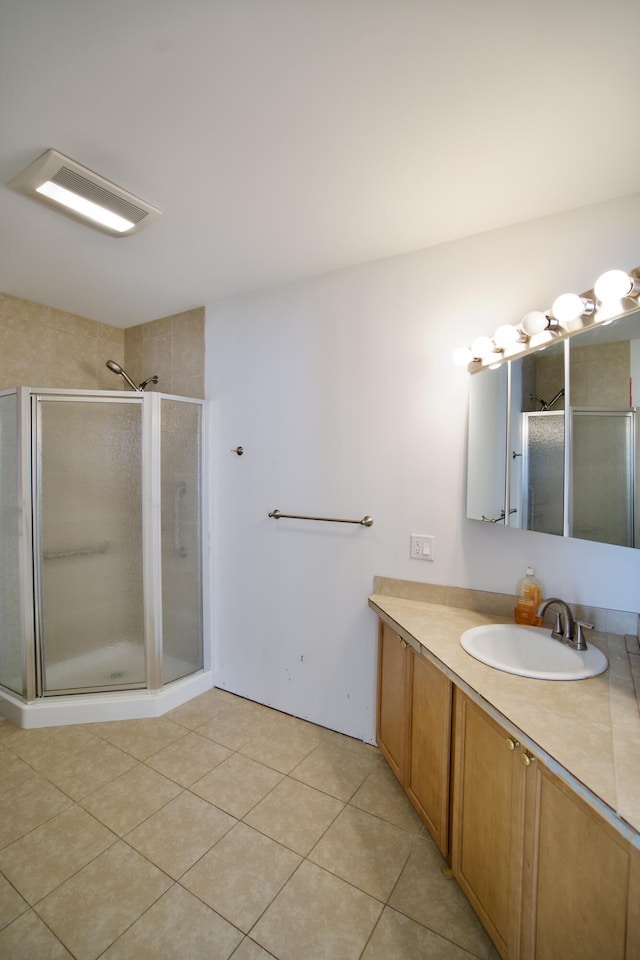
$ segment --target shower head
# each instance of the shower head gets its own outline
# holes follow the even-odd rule
[[[108,360],[106,363],[107,368],[116,374],[121,376],[126,380],[133,390],[139,392],[143,392],[147,385],[150,383],[158,384],[158,375],[155,375],[147,379],[137,386],[118,363],[112,360]]]
[[[131,379],[120,365],[114,361],[108,360],[106,363],[107,368],[116,374],[121,376],[124,378],[134,391],[138,391],[140,388],[136,387],[135,383]]]

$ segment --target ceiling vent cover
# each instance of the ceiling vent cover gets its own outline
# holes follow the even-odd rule
[[[141,229],[162,214],[160,210],[55,150],[50,149],[9,182],[9,187],[41,201],[81,221],[113,236],[129,236]]]

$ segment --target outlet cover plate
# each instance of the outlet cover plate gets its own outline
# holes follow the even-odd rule
[[[435,537],[431,535],[410,535],[410,556],[412,559],[427,560],[434,561]]]

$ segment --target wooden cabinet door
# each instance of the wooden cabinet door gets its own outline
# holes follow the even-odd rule
[[[598,814],[544,767],[538,763],[538,799],[536,849],[534,862],[533,917],[533,957],[537,960],[621,960],[634,954],[626,952],[628,895],[631,850],[627,842]]]
[[[624,960],[640,960],[640,850],[632,846],[630,853],[630,870],[628,904],[627,921],[627,951]]]
[[[425,657],[412,650],[410,676],[410,705],[409,756],[406,783],[406,792],[425,823],[443,855],[447,858],[449,851],[449,814],[452,707],[452,683],[438,668]]]
[[[504,960],[515,960],[519,956],[524,812],[524,795],[526,768],[522,765],[518,745],[501,726],[467,697],[456,690],[455,728],[456,734],[452,836],[452,867],[454,875],[495,944]]]
[[[408,700],[409,664],[409,649],[406,641],[381,620],[379,630],[378,687],[377,722],[376,737],[379,747],[399,781],[404,787],[407,765],[409,714]]]

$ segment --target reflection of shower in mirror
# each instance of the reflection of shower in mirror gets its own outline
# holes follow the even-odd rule
[[[541,404],[540,411],[547,411],[553,408],[560,398],[564,397],[565,393],[564,387],[556,393],[556,394],[548,403],[534,394],[529,394],[529,399],[537,401]]]

